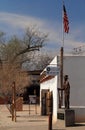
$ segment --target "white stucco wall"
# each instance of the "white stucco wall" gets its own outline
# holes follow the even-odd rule
[[[73,106],[77,106],[81,107],[79,106],[85,107],[85,56],[67,56],[65,57],[64,58],[64,74],[68,74],[69,75],[69,79],[71,87],[70,94],[70,105]]]
[[[41,86],[41,90],[44,89],[48,89],[53,92],[53,120],[56,121],[57,119],[57,76],[54,76],[56,77],[48,81],[42,83]],[[41,93],[41,92],[40,91],[40,93]]]
[[[40,92],[41,94],[41,90],[44,89],[48,89],[53,92],[53,121],[56,121],[57,119],[57,103],[58,105],[57,100],[57,88],[58,84],[57,86],[58,82],[58,76],[55,76],[55,77],[47,81],[41,83],[40,86]],[[57,66],[57,58],[56,56],[50,64],[52,66]],[[40,94],[40,98],[41,100],[41,96]]]

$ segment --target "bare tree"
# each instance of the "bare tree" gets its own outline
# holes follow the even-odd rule
[[[26,85],[30,83],[30,77],[28,80],[28,75],[25,71],[22,76],[22,72],[21,74],[22,66],[22,64],[27,61],[31,62],[30,61],[35,51],[39,51],[39,49],[43,47],[46,44],[44,44],[47,39],[47,34],[42,33],[35,29],[35,27],[28,27],[26,31],[22,38],[18,37],[19,36],[14,36],[9,39],[11,40],[5,40],[4,37],[4,33],[1,33],[0,38],[0,69],[0,87],[1,91],[5,94],[9,94],[9,93],[11,90],[11,85],[14,80],[16,83],[18,92],[23,89]]]
[[[42,69],[46,68],[47,64],[48,66],[51,61],[52,61],[53,57],[54,56],[50,55],[49,54],[44,52],[44,54],[42,54],[36,55],[35,53],[35,58],[33,58],[33,60],[29,63],[28,61],[25,65],[26,70],[27,69],[31,68],[32,70],[36,70],[34,69],[39,70],[44,70]]]

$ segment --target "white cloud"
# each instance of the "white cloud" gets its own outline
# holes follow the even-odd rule
[[[38,26],[38,27],[41,31],[42,32],[48,33],[49,35],[48,40],[49,38],[49,42],[53,44],[54,42],[54,44],[58,42],[59,44],[60,40],[59,35],[59,31],[58,30],[59,30],[60,29],[56,29],[54,28],[54,24],[56,23],[50,23],[50,21],[43,20],[35,17],[28,16],[24,16],[11,13],[0,13],[0,23],[6,24],[10,29],[11,27],[12,32],[13,31],[20,29],[24,29],[30,26],[30,25],[34,25]],[[58,32],[57,34],[57,31],[58,31]]]
[[[19,28],[25,28],[29,26],[29,24],[36,24],[36,23],[40,26],[42,26],[43,23],[38,19],[38,21],[36,18],[24,16],[11,13],[0,13],[0,22],[5,22],[3,23],[9,24],[13,27],[16,28],[14,27]]]
[[[52,24],[52,20],[51,22],[46,20],[42,20],[42,19],[30,16],[24,16],[16,14],[10,13],[6,13],[2,12],[1,14],[0,12],[0,27],[2,23],[2,25],[5,30],[7,29],[3,26],[5,25],[9,27],[9,30],[6,31],[12,30],[12,32],[16,30],[16,31],[20,29],[24,29],[31,25],[37,25],[41,31],[42,31],[49,34],[49,44],[50,42],[49,47],[51,43],[52,45],[50,46],[56,46],[56,47],[60,46],[58,47],[62,46],[63,42],[62,41],[62,30],[61,23],[60,23],[57,21],[53,23]],[[64,42],[64,44],[67,50],[69,49],[73,49],[71,48],[76,47],[80,45],[84,44],[84,40],[83,39],[84,35],[84,31],[83,24],[81,27],[77,27],[73,29],[72,28],[71,26],[70,29],[71,27],[71,32],[70,33],[65,35]]]

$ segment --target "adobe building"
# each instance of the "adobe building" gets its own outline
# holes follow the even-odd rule
[[[62,75],[69,75],[70,89],[70,109],[73,109],[75,112],[75,122],[85,122],[85,100],[84,102],[85,98],[85,56],[64,56],[63,60],[64,64],[63,71],[64,74]],[[42,99],[41,94],[42,92],[46,93],[49,89],[50,92],[51,90],[53,94],[53,120],[56,121],[57,121],[58,104],[58,89],[56,89],[60,87],[60,74],[53,76],[46,75],[46,70],[45,68],[41,74],[41,78],[40,91],[40,102],[43,102],[41,101]],[[50,66],[58,66],[59,64],[59,56],[56,56],[50,64]],[[64,104],[63,103],[62,108],[64,108]]]
[[[53,94],[53,119],[56,120],[57,120],[57,92],[58,80],[58,76],[56,75],[57,76],[52,76],[46,75],[46,67],[41,74],[40,87],[40,105],[42,109],[44,109],[42,107],[47,107],[45,104],[45,106],[41,106],[42,104],[42,95],[45,95],[46,95],[49,89],[50,92],[51,90]],[[56,56],[50,64],[51,66],[55,66],[56,68],[57,64],[57,58]],[[46,96],[45,96],[45,100],[46,100]]]

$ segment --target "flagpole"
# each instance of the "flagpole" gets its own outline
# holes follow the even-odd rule
[[[60,52],[60,63],[61,61],[60,66],[60,81],[61,89],[62,91],[63,85],[63,62],[64,48],[64,33],[63,20],[63,9],[62,12],[62,46]],[[63,93],[61,90],[61,98],[60,107],[60,109],[63,104]],[[62,1],[62,6],[63,8],[64,1]]]
[[[60,72],[60,77],[61,91],[61,104],[60,102],[61,105],[60,106],[64,105],[63,104],[63,94],[62,90],[63,86],[63,66],[64,62],[63,64],[64,54],[64,32],[67,33],[69,32],[69,22],[66,10],[64,2],[64,0],[62,2],[63,7],[62,14],[62,41],[63,45],[62,43],[60,58],[61,56],[61,62],[60,69],[61,67]]]
[[[64,23],[63,25],[64,19],[63,21],[64,13],[62,8],[62,36],[63,49],[64,51]],[[62,2],[62,6],[63,8],[64,2],[64,0]]]
[[[61,57],[61,75],[60,73],[61,77],[60,75],[61,79],[60,77],[61,81],[61,88],[63,88],[63,63],[64,51],[64,23],[63,25],[64,21],[64,17],[63,19],[64,15],[63,8],[62,10],[62,42],[61,53],[60,51],[61,55],[60,53]],[[64,4],[64,0],[62,0],[62,8]]]

